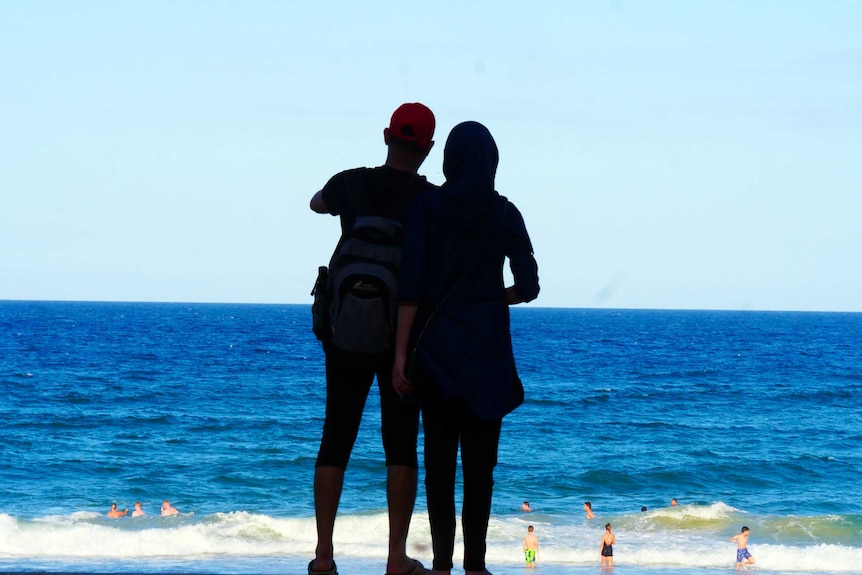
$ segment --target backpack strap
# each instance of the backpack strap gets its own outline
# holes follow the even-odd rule
[[[342,179],[344,183],[345,193],[353,212],[353,222],[351,228],[347,229],[343,229],[329,259],[330,265],[335,255],[339,252],[344,241],[351,235],[356,226],[357,215],[360,210],[364,212],[370,211],[367,199],[367,194],[356,194],[357,186],[352,186],[348,183],[349,177],[346,172]],[[362,187],[363,193],[366,188],[366,178],[362,178]],[[367,172],[366,168],[363,172]]]

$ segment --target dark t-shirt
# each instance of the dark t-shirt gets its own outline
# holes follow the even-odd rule
[[[341,216],[342,235],[351,230],[356,217],[370,215],[384,217],[395,220],[405,226],[411,201],[420,194],[437,187],[428,182],[424,176],[398,170],[385,166],[373,168],[358,168],[341,172],[332,177],[322,189],[322,199],[332,215]]]

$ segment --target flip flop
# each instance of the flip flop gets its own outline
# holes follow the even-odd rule
[[[313,570],[312,565],[313,567],[314,559],[308,563],[308,575],[338,575],[337,567],[334,560],[332,561],[332,565],[330,570],[319,571]]]
[[[391,573],[387,572],[386,575],[424,575],[429,572],[420,561],[414,559],[413,561],[414,565],[412,570],[406,573],[396,574]]]

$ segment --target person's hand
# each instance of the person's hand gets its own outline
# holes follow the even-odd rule
[[[413,390],[412,386],[405,374],[406,359],[406,355],[396,353],[395,359],[393,364],[392,375],[393,387],[400,397],[404,397],[410,394]]]

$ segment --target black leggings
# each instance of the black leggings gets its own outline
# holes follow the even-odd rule
[[[422,398],[422,414],[425,442],[424,453],[426,474],[425,483],[432,540],[434,569],[446,571],[452,569],[455,531],[455,483],[458,449],[460,444],[463,475],[464,493],[462,512],[462,527],[464,535],[464,570],[485,570],[486,539],[493,489],[493,470],[496,465],[502,420],[482,421],[476,419],[459,399],[446,400],[433,396]]]
[[[343,360],[336,353],[326,353],[326,372],[327,386],[325,419],[320,447],[315,467],[330,466],[346,469],[359,429],[367,397],[376,374],[380,395],[381,409],[382,439],[387,465],[398,465],[418,468],[417,447],[419,412],[418,406],[401,402],[392,385],[391,374],[392,362],[384,360],[357,367]]]

